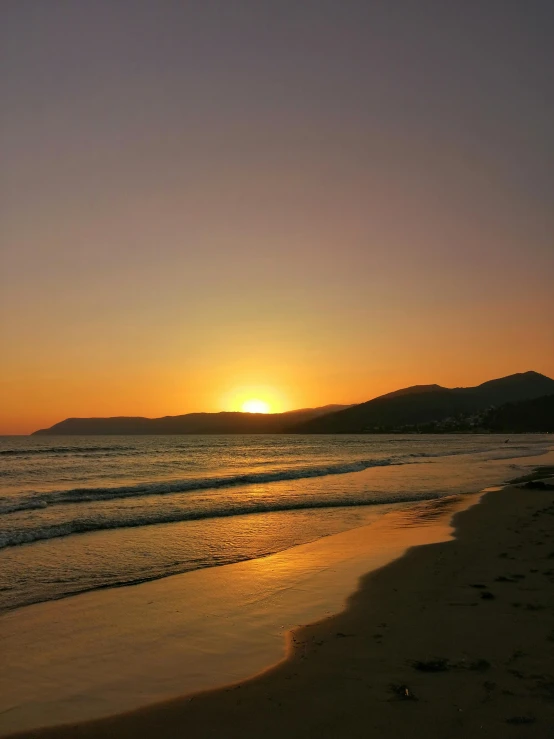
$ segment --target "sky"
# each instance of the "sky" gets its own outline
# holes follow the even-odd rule
[[[463,387],[530,368],[554,377],[554,4],[549,0],[232,0],[3,0],[0,37],[0,433],[27,433],[68,417],[124,415],[159,416],[198,411],[236,410],[249,398],[267,402],[273,411],[338,403],[357,403],[404,386],[426,383]]]

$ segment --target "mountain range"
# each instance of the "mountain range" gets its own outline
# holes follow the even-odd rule
[[[104,435],[117,434],[121,435],[168,434],[235,434],[280,433],[298,424],[349,407],[342,405],[328,405],[318,408],[301,409],[277,414],[248,413],[240,412],[195,413],[151,419],[143,417],[77,418],[69,418],[46,429],[38,430],[32,435]]]
[[[46,429],[38,430],[35,434],[63,435],[158,434],[340,433],[374,433],[423,431],[510,430],[510,419],[525,431],[547,431],[549,412],[554,394],[554,380],[539,373],[530,371],[489,381],[475,387],[459,388],[447,388],[436,385],[417,385],[386,394],[354,406],[329,405],[317,408],[303,409],[277,414],[256,414],[236,412],[196,413],[152,419],[140,417],[85,418],[69,418]],[[504,408],[505,404],[520,404],[520,407]],[[527,403],[545,397],[545,402]]]
[[[530,371],[492,380],[473,387],[449,389],[438,385],[423,385],[410,387],[378,397],[370,401],[299,423],[294,430],[298,433],[360,433],[411,430],[404,427],[416,427],[422,424],[436,423],[446,419],[482,413],[489,408],[554,394],[554,380],[535,372]]]

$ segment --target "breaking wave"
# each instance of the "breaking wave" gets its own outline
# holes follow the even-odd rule
[[[0,498],[0,515],[21,511],[45,508],[51,505],[59,505],[119,499],[133,497],[174,494],[204,490],[226,488],[242,485],[319,477],[362,471],[371,467],[398,465],[403,463],[394,459],[366,460],[322,466],[299,467],[255,473],[162,481],[115,487],[101,487],[79,488],[62,491],[53,491],[42,493],[33,493],[17,498]]]
[[[116,452],[129,451],[128,447],[122,446],[89,446],[85,447],[71,446],[57,446],[55,447],[38,447],[23,449],[8,449],[0,450],[0,456],[12,456],[21,457],[39,455],[63,455],[80,454],[111,453]]]
[[[255,500],[249,502],[243,500],[236,504],[227,501],[226,505],[184,510],[130,512],[120,509],[112,517],[93,515],[59,524],[45,525],[36,528],[9,532],[0,534],[0,549],[44,540],[103,530],[138,527],[152,525],[252,514],[315,509],[345,508],[417,501],[433,500],[444,496],[438,493],[429,493],[425,496],[420,493],[410,495],[392,494],[364,496],[348,499],[339,496],[320,499],[310,499],[274,501],[266,503]]]

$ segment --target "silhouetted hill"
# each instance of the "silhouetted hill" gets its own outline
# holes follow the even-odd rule
[[[355,406],[317,418],[302,422],[287,430],[296,433],[361,433],[397,430],[403,427],[412,427],[481,412],[492,406],[536,398],[554,393],[554,380],[535,372],[525,372],[486,382],[476,387],[447,389],[436,385],[411,387],[385,395]]]
[[[492,432],[511,433],[540,432],[554,432],[554,394],[548,396],[506,404],[497,408],[492,409],[488,412],[483,420],[483,426]]]
[[[488,405],[498,405],[536,398],[554,393],[554,380],[539,373],[529,371],[508,376],[498,379],[485,382],[474,388],[468,388],[467,392],[475,393],[484,399]]]
[[[168,434],[193,434],[278,433],[290,426],[347,407],[340,405],[328,405],[323,407],[303,409],[277,414],[256,414],[236,412],[206,413],[196,413],[152,419],[141,417],[79,418],[69,418],[48,428],[36,431],[33,435],[105,435]]]
[[[443,391],[448,389],[436,384],[429,385],[419,385],[411,386],[379,396],[379,398],[390,398],[408,395],[414,395],[429,392]]]

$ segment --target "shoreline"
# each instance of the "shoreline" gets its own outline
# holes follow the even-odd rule
[[[108,717],[190,694],[245,680],[283,662],[287,653],[286,634],[301,624],[313,623],[345,609],[347,598],[357,589],[360,578],[401,556],[411,546],[449,539],[452,534],[450,521],[454,512],[471,506],[481,493],[426,501],[410,506],[387,506],[375,511],[375,518],[361,526],[261,558],[182,574],[121,589],[106,589],[31,606],[0,616],[3,645],[4,674],[11,677],[0,691],[0,734]]]
[[[482,496],[480,503],[454,516],[455,539],[413,547],[404,556],[365,576],[340,613],[289,632],[285,659],[251,678],[232,685],[182,697],[104,719],[10,734],[14,737],[173,737],[185,730],[187,737],[312,736],[367,736],[373,728],[376,736],[403,736],[409,727],[411,736],[427,736],[430,724],[437,736],[464,737],[479,732],[487,736],[502,737],[525,730],[525,736],[542,737],[554,724],[554,677],[548,673],[554,660],[552,621],[554,566],[546,538],[552,529],[553,495],[551,491],[509,487]]]

